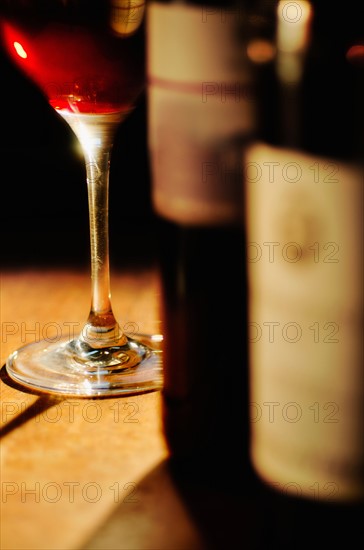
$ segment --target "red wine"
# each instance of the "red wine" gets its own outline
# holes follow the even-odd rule
[[[143,7],[141,2],[140,11],[130,15],[134,24],[126,28],[123,24],[125,17],[118,26],[118,20],[110,14],[109,20],[102,19],[98,24],[79,18],[49,17],[49,21],[43,16],[41,21],[32,17],[18,21],[18,17],[9,17],[2,21],[1,29],[3,41],[8,54],[19,69],[33,81],[41,89],[55,109],[86,114],[103,114],[128,111],[143,88],[144,74],[144,32],[142,23]]]

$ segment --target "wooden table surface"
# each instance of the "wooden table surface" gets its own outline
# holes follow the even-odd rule
[[[202,536],[173,483],[168,470],[168,452],[163,436],[160,411],[161,399],[160,392],[111,399],[65,399],[29,391],[12,383],[3,366],[9,353],[20,346],[43,337],[56,337],[73,327],[81,327],[88,314],[90,299],[89,273],[69,270],[40,271],[27,269],[3,272],[1,283],[1,424],[1,548],[5,550],[126,549],[199,549],[205,547]],[[133,322],[143,332],[158,332],[158,280],[154,270],[112,274],[112,299],[114,312],[121,325]]]
[[[219,489],[205,477],[202,482],[189,479],[190,470],[181,478],[172,467],[162,429],[160,392],[106,399],[58,398],[29,391],[14,384],[7,375],[4,364],[9,353],[25,343],[65,332],[70,327],[81,327],[87,316],[90,300],[89,273],[73,270],[35,271],[30,270],[4,271],[1,280],[1,362],[0,379],[1,401],[1,511],[0,550],[226,550],[244,548],[251,550],[309,548],[319,531],[326,542],[328,534],[335,542],[338,532],[331,525],[343,525],[343,538],[363,524],[353,518],[350,508],[343,517],[341,508],[331,520],[332,509],[323,509],[262,498],[254,485],[253,492],[238,484],[233,470],[223,470],[212,460],[214,474],[228,482],[228,488]],[[161,332],[158,318],[159,280],[154,270],[138,270],[112,274],[112,299],[114,312],[121,325],[132,323],[143,332]],[[202,470],[196,467],[198,477]]]

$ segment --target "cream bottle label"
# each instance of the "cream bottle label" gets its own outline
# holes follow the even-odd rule
[[[251,407],[252,459],[259,474],[283,492],[326,500],[349,500],[363,497],[364,424],[363,397],[364,383],[362,329],[363,297],[363,231],[362,216],[363,194],[363,174],[360,169],[332,161],[257,143],[249,149],[245,161],[250,307]]]
[[[179,5],[168,5],[151,2],[148,8],[147,26],[148,32],[148,82],[149,146],[151,153],[153,181],[153,199],[156,212],[165,217],[182,224],[224,223],[241,217],[241,178],[236,174],[241,173],[241,138],[251,131],[254,119],[251,80],[244,51],[236,42],[236,27],[240,16],[221,9],[211,9]]]

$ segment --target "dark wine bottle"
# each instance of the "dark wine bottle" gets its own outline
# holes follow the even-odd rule
[[[275,540],[277,547],[307,548],[311,545],[330,547],[341,544],[353,548],[360,531],[364,492],[364,391],[362,325],[363,301],[363,226],[362,222],[364,139],[364,12],[361,3],[349,2],[342,4],[302,1],[257,2],[250,16],[248,55],[255,65],[258,122],[257,139],[245,156],[249,308],[249,340],[251,403],[251,455],[254,468],[267,487],[271,487],[271,501],[266,500],[266,525],[270,524],[270,543]]]
[[[242,30],[246,21],[242,3],[200,0],[187,2],[149,1],[147,18],[149,139],[153,202],[160,229],[161,313],[164,341],[163,424],[172,459],[183,465],[190,476],[195,472],[208,483],[228,487],[236,486],[237,480],[247,475],[248,453],[248,381],[245,240],[243,222],[242,148],[248,143],[254,129],[254,103],[251,96],[252,84],[249,64],[243,47]]]

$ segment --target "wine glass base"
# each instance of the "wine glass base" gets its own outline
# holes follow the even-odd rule
[[[7,372],[14,381],[33,390],[49,393],[61,394],[65,396],[92,397],[102,397],[142,393],[161,389],[163,384],[161,340],[161,335],[147,335],[133,334],[129,340],[132,350],[132,358],[129,363],[125,357],[126,352],[122,351],[123,360],[118,363],[114,361],[104,364],[96,359],[92,361],[85,361],[74,353],[75,342],[65,338],[53,343],[41,341],[26,345],[11,354],[6,363]],[[115,356],[115,347],[110,350]],[[134,360],[137,354],[139,361]]]

